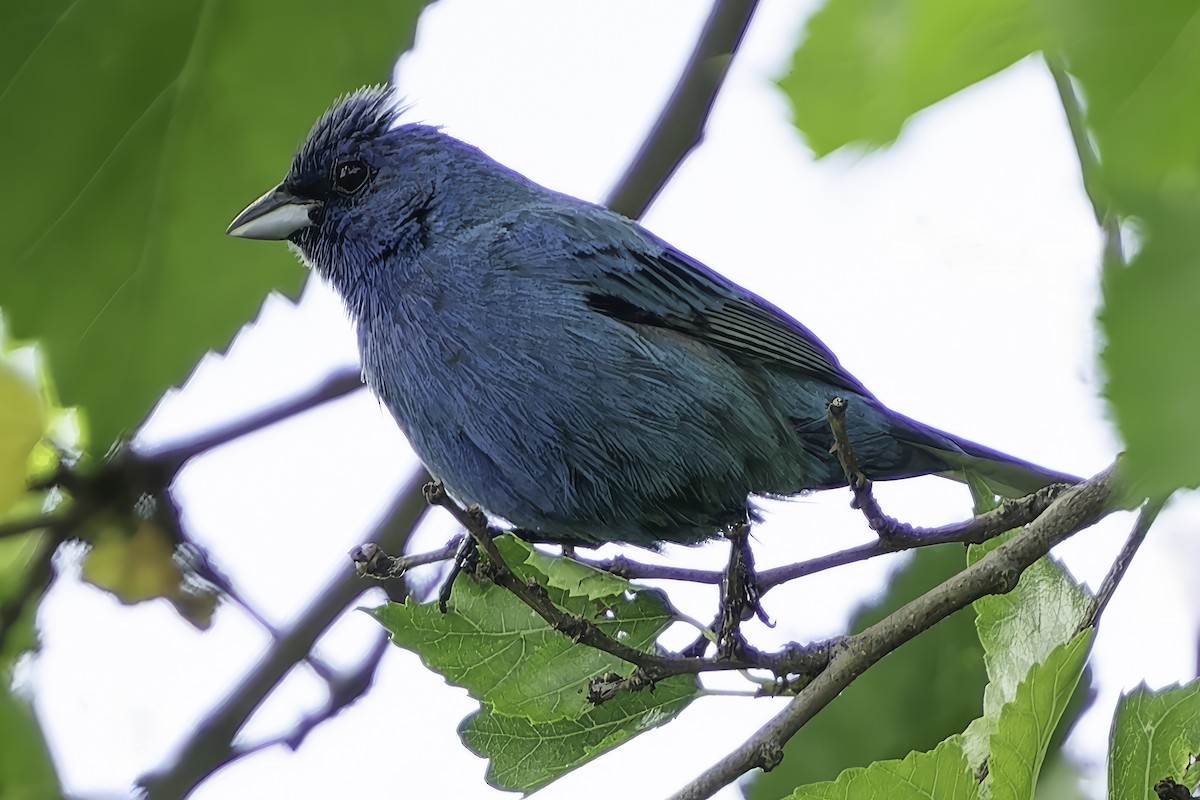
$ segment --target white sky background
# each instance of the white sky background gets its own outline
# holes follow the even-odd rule
[[[814,163],[773,80],[784,73],[810,5],[767,1],[761,7],[717,104],[704,145],[690,157],[644,220],[653,231],[805,321],[883,401],[912,417],[1049,466],[1088,476],[1108,464],[1119,446],[1099,400],[1095,326],[1100,238],[1080,186],[1077,163],[1052,82],[1040,61],[1026,61],[915,118],[894,147],[871,155],[841,154]],[[706,2],[624,0],[585,4],[440,0],[422,18],[415,51],[400,61],[397,80],[413,106],[408,118],[434,122],[551,188],[601,201],[629,160],[673,87],[709,9]],[[60,559],[64,573],[41,608],[44,649],[28,671],[33,693],[69,791],[89,796],[124,797],[139,774],[167,762],[195,724],[256,661],[269,638],[239,610],[225,604],[208,634],[194,633],[162,602],[129,609],[79,582],[75,560]],[[284,628],[332,575],[348,568],[347,550],[359,541],[415,463],[402,437],[374,399],[360,393],[216,451],[188,466],[177,485],[189,529],[269,620]],[[461,747],[454,728],[476,705],[404,651],[391,650],[370,696],[314,732],[296,755],[277,747],[230,766],[202,785],[195,798],[374,796],[485,798],[505,796],[483,784],[484,763]],[[1165,512],[1106,614],[1094,652],[1100,698],[1071,739],[1071,752],[1091,766],[1092,794],[1101,796],[1107,727],[1118,691],[1145,680],[1155,687],[1195,676],[1197,599],[1187,597],[1200,552],[1190,525],[1198,505],[1189,497]],[[183,437],[291,396],[355,357],[352,333],[336,298],[315,284],[297,307],[273,297],[225,357],[208,357],[183,391],[168,397],[141,439],[148,444]],[[781,709],[784,701],[706,697],[679,718],[551,785],[538,798],[661,797],[683,785]],[[839,633],[854,606],[884,589],[887,565],[872,562],[825,573],[770,592],[765,606],[779,628],[751,630],[764,645]],[[864,542],[870,535],[846,492],[828,492],[791,502],[767,504],[771,519],[756,532],[760,566],[788,562]],[[877,487],[885,509],[911,523],[936,525],[968,514],[967,491],[948,480],[922,479]],[[321,683],[301,669],[266,704],[245,733],[248,742],[284,731],[324,701]],[[1097,586],[1131,521],[1123,517],[1081,535],[1058,551],[1078,577]],[[348,668],[367,652],[379,628],[363,614],[350,613],[322,643],[320,654]],[[707,620],[717,602],[711,590],[668,586],[685,611]],[[666,553],[671,562],[719,567],[726,548],[718,544]],[[420,544],[440,545],[452,527],[440,519]],[[251,197],[229,197],[231,218]],[[280,176],[292,153],[279,152]]]

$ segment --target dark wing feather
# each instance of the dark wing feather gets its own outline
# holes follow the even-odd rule
[[[595,310],[629,322],[652,325],[683,333],[714,346],[734,356],[773,362],[791,367],[811,377],[870,397],[860,382],[841,367],[835,356],[813,333],[784,312],[666,244],[659,253],[621,248],[621,253],[595,253],[600,256],[615,256],[625,264],[637,263],[633,269],[608,270],[591,275],[592,287],[587,300]]]

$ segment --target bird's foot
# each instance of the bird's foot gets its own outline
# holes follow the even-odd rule
[[[761,595],[755,570],[753,554],[749,542],[750,523],[741,523],[732,527],[726,534],[731,544],[730,558],[722,584],[722,606],[717,631],[717,659],[741,659],[747,654],[747,643],[740,630],[741,623],[755,616],[766,625],[773,625],[761,604]]]
[[[450,571],[439,592],[438,601],[438,609],[446,614],[454,582],[462,571],[473,572],[478,562],[479,551],[477,542],[471,535],[465,535],[455,555]]]

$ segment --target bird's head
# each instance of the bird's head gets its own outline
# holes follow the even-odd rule
[[[382,252],[395,252],[407,241],[422,237],[434,202],[434,189],[444,168],[445,137],[436,128],[412,123],[396,127],[396,119],[402,110],[390,85],[364,88],[338,99],[315,124],[295,156],[283,181],[244,209],[229,226],[227,234],[248,239],[287,240],[298,249],[303,259],[337,284],[347,271],[360,272],[354,266],[369,263]]]
[[[517,207],[544,191],[516,172],[499,165],[476,148],[442,133],[437,127],[415,123],[396,123],[402,109],[391,86],[362,88],[337,100],[318,120],[298,150],[283,181],[246,208],[231,223],[226,233],[246,239],[288,240],[306,262],[333,285],[354,312],[363,308],[371,292],[394,288],[398,273],[418,263],[421,252],[495,218],[498,211]]]
[[[342,216],[346,210],[362,203],[380,169],[379,141],[392,126],[399,109],[389,86],[367,87],[339,98],[316,123],[299,149],[284,180],[242,211],[229,226],[227,234],[244,238],[276,240],[290,239],[303,230],[322,227],[328,216]]]

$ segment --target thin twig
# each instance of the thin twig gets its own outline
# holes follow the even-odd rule
[[[605,559],[589,559],[577,555],[572,558],[578,562],[628,580],[637,579],[653,579],[672,580],[705,584],[718,584],[723,578],[724,573],[720,571],[649,564],[634,561],[623,555],[618,555]]]
[[[1130,565],[1133,558],[1143,542],[1165,503],[1167,498],[1155,498],[1147,501],[1140,511],[1130,534],[1101,584],[1099,589],[1092,601],[1092,607],[1084,622],[1080,626],[1080,630],[1097,625],[1104,610]]]
[[[703,800],[755,767],[769,770],[779,763],[785,742],[863,672],[893,650],[951,614],[984,596],[1012,591],[1022,572],[1070,535],[1090,525],[1109,512],[1114,498],[1115,468],[1109,470],[1064,492],[1045,513],[1018,535],[996,548],[971,566],[862,632],[846,638],[842,646],[837,648],[827,668],[802,689],[778,715],[735,750],[673,796],[674,800]]]
[[[964,521],[932,528],[927,528],[898,524],[896,532],[873,542],[794,564],[763,571],[759,575],[759,585],[763,593],[783,583],[835,567],[905,550],[950,543],[978,544],[1029,523],[1036,519],[1071,487],[1064,484],[1053,484],[1021,498],[1006,499],[995,509]]]
[[[360,698],[370,689],[375,675],[390,642],[390,636],[383,634],[377,637],[371,650],[358,666],[348,673],[334,675],[328,680],[330,694],[325,705],[320,711],[306,716],[290,731],[254,744],[236,748],[227,763],[277,745],[283,745],[294,751],[299,749],[310,732],[323,723],[333,718]]]
[[[380,545],[371,541],[352,548],[349,554],[358,574],[367,577],[382,579],[401,578],[412,568],[453,559],[463,539],[462,535],[457,535],[441,548],[423,553],[397,557],[389,556]]]
[[[840,566],[911,549],[944,544],[979,544],[1008,531],[1025,525],[1037,518],[1069,487],[1064,484],[1054,484],[1022,498],[1005,499],[996,509],[964,521],[936,527],[904,526],[904,533],[799,562],[759,571],[758,582],[761,593],[793,580]],[[607,559],[589,559],[577,555],[573,558],[580,563],[629,580],[670,580],[716,585],[724,579],[724,571],[641,563],[621,554]],[[454,556],[456,539],[439,550],[404,557],[396,560],[402,571],[416,565],[448,560]]]
[[[69,510],[64,512],[58,510],[27,518],[0,522],[0,539],[20,535],[41,529],[48,529],[65,533],[75,526],[80,520],[80,516]]]
[[[24,617],[30,606],[40,598],[53,579],[53,557],[58,545],[65,539],[61,535],[47,531],[33,545],[38,549],[19,576],[19,584],[0,605],[0,652],[2,652],[15,623]]]
[[[707,121],[730,64],[745,34],[757,4],[757,0],[716,0],[699,39],[671,97],[639,151],[605,201],[608,207],[631,218],[641,217],[690,151],[700,144]]]
[[[350,572],[342,571],[317,596],[297,621],[246,674],[241,683],[198,726],[182,747],[173,764],[165,770],[145,775],[139,780],[149,800],[175,799],[187,795],[196,785],[237,755],[232,743],[238,731],[289,671],[310,653],[316,641],[347,607],[372,586]],[[419,480],[416,487],[406,487],[372,533],[373,539],[398,552],[402,550],[407,539],[427,510],[419,488],[429,479],[423,471],[414,477]]]
[[[637,667],[638,672],[623,681],[639,685],[647,685],[673,675],[748,669],[766,669],[777,675],[814,675],[827,663],[832,647],[832,642],[818,643],[804,647],[793,645],[775,653],[766,653],[747,648],[743,656],[724,660],[711,660],[644,652],[624,644],[609,636],[589,620],[564,612],[551,601],[543,588],[534,581],[522,581],[505,563],[492,537],[502,532],[489,528],[485,517],[477,508],[464,509],[448,496],[441,484],[433,482],[424,489],[428,503],[447,509],[478,543],[490,562],[488,576],[493,582],[514,594],[539,615],[551,627],[575,641],[610,654]]]
[[[360,370],[356,368],[340,370],[329,375],[309,390],[267,409],[250,415],[233,423],[199,435],[187,440],[156,449],[141,455],[142,460],[155,464],[167,474],[173,477],[185,462],[198,455],[265,428],[298,415],[323,404],[347,395],[363,387]]]

